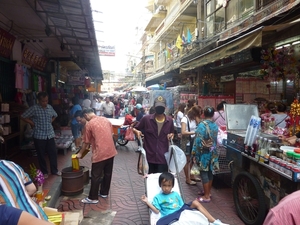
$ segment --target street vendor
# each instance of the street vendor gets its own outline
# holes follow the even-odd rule
[[[283,140],[285,141],[289,144],[294,146],[295,144],[300,143],[300,131],[295,134],[295,135],[285,139]]]

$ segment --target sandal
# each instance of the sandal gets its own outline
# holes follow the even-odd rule
[[[201,197],[200,197],[196,199],[198,200],[198,201],[202,203],[208,203],[212,200],[210,199],[205,199]]]
[[[200,191],[199,190],[198,195],[204,196],[204,191]],[[212,197],[210,193],[209,197],[211,198]]]
[[[191,178],[191,180],[197,182],[201,182],[201,179],[199,178]]]
[[[186,184],[191,185],[196,185],[196,182],[194,181],[187,182],[186,180]]]

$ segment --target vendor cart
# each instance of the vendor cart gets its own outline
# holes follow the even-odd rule
[[[227,151],[226,157],[230,161],[231,177],[235,207],[239,216],[246,225],[261,225],[263,222],[269,209],[277,205],[280,200],[287,195],[299,189],[300,179],[300,172],[295,171],[280,164],[275,163],[271,161],[267,164],[261,161],[254,152],[249,151],[249,149],[245,149],[244,140],[247,126],[252,115],[258,115],[257,105],[244,105],[240,107],[239,105],[227,105],[226,114],[227,119],[228,133],[227,140],[224,140],[224,145]],[[262,136],[271,139],[273,143],[281,144],[277,136],[261,133],[258,134]],[[230,129],[232,128],[239,128],[237,129]]]
[[[128,126],[123,126],[124,122],[124,118],[122,117],[118,118],[120,119],[116,119],[108,118],[109,120],[112,124],[113,128],[113,132],[114,136],[113,137],[115,142],[119,144],[121,146],[125,146],[128,142],[128,140],[125,140],[125,136],[126,130]]]

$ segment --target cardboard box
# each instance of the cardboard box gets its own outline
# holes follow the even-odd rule
[[[44,210],[46,214],[49,218],[54,217],[59,218],[59,216],[61,216],[61,220],[60,222],[56,222],[53,224],[62,225],[78,225],[83,219],[83,214],[82,210],[78,210],[69,212],[58,212],[57,209],[48,207],[45,207]]]

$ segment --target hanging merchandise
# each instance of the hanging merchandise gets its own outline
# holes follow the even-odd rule
[[[15,71],[14,69],[15,75],[15,88],[22,89],[23,89],[23,77],[24,73],[23,66],[18,64],[15,64]]]
[[[85,83],[85,88],[89,88],[91,85],[91,81],[89,77],[86,77],[85,80],[84,85]]]

